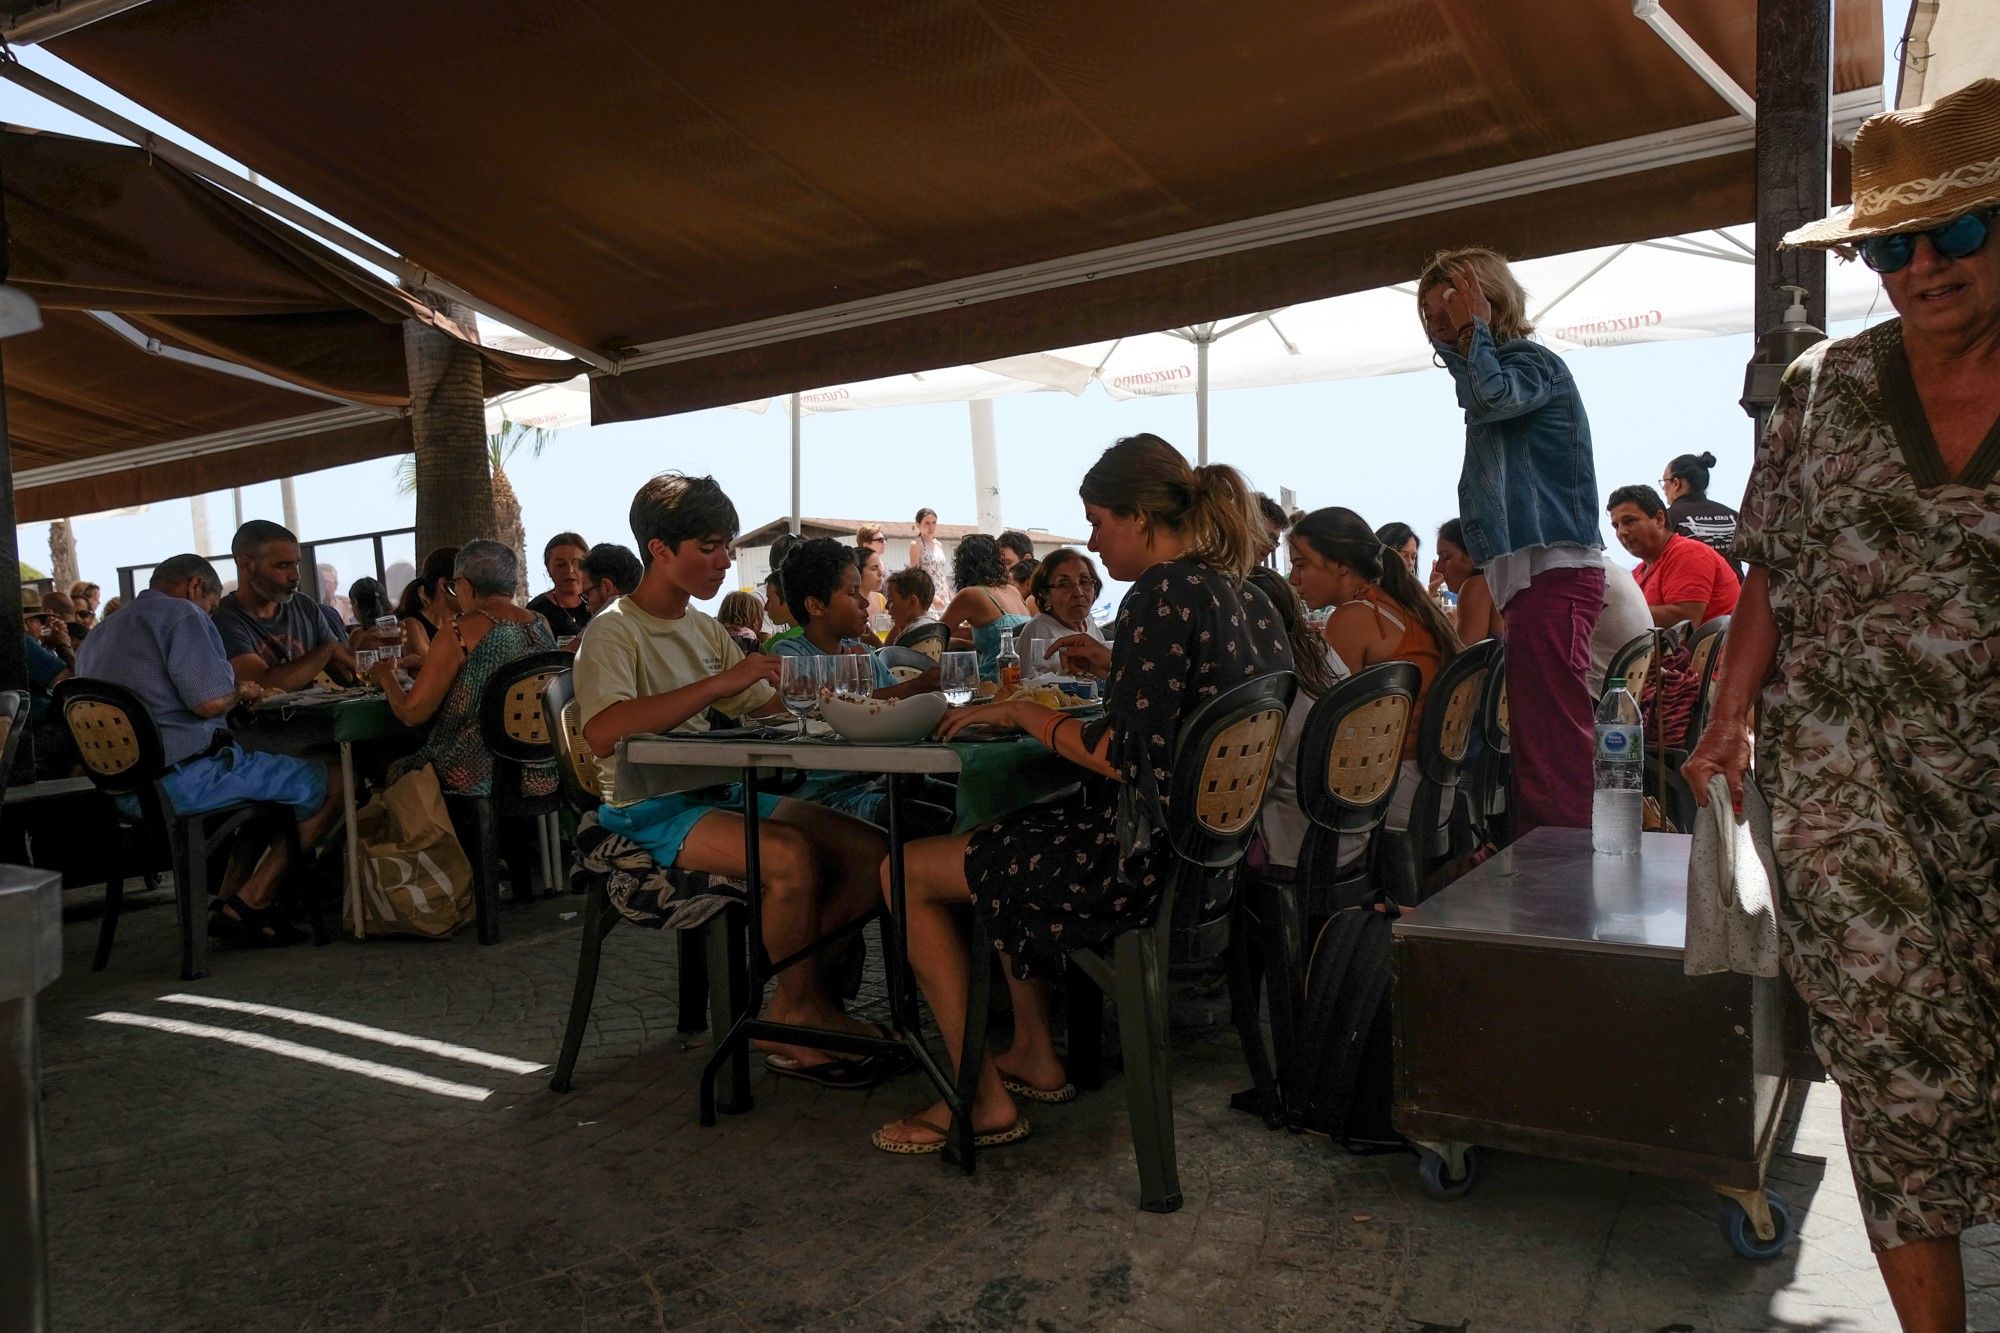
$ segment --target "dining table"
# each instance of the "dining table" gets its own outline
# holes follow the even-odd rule
[[[973,1169],[969,1113],[954,1072],[936,1060],[922,1039],[915,989],[907,964],[903,817],[900,809],[903,787],[913,776],[955,780],[958,791],[956,829],[961,832],[1019,808],[1058,796],[1081,781],[1081,769],[1018,732],[989,732],[951,741],[853,742],[827,731],[803,734],[797,727],[772,726],[630,737],[618,745],[617,783],[621,800],[715,784],[720,776],[740,784],[745,832],[745,917],[749,947],[747,1004],[705,1065],[700,1082],[700,1124],[716,1124],[716,1079],[733,1060],[737,1066],[730,1098],[719,1107],[731,1114],[751,1109],[745,1069],[750,1041],[767,1040],[856,1055],[907,1055],[951,1109],[955,1135],[943,1155],[970,1175]],[[757,796],[790,772],[837,772],[885,778],[889,913],[883,932],[889,1011],[889,1037],[873,1037],[780,1023],[760,1017],[764,985],[776,972],[807,961],[834,940],[829,936],[785,959],[770,959],[762,935]]]
[[[231,729],[244,749],[337,760],[340,775],[345,843],[342,919],[358,940],[363,934],[360,853],[357,825],[357,784],[353,749],[360,744],[385,744],[404,741],[414,744],[418,734],[397,720],[384,694],[373,685],[333,689],[318,686],[271,696],[234,716]]]

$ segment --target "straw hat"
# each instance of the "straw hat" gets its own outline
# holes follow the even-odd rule
[[[24,587],[21,592],[22,608],[24,615],[31,615],[40,613],[42,609],[42,600],[40,590],[33,588]]]
[[[1983,207],[2000,206],[2000,80],[1985,77],[1925,106],[1877,114],[1863,122],[1852,147],[1852,209],[1793,230],[1782,239],[1783,247],[1832,248],[1891,233],[1931,228]]]

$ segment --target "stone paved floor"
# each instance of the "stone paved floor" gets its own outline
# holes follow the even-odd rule
[[[1169,1216],[1140,1212],[1118,1079],[1074,1106],[1041,1110],[1030,1142],[986,1157],[975,1181],[873,1151],[867,1130],[922,1101],[914,1077],[861,1096],[758,1077],[756,1111],[702,1131],[693,1106],[701,1049],[673,1031],[673,949],[650,932],[614,931],[574,1093],[558,1098],[544,1081],[284,1020],[163,1001],[176,992],[279,1005],[535,1062],[555,1058],[576,957],[575,899],[507,909],[504,943],[350,942],[264,954],[215,953],[210,979],[177,983],[169,903],[130,912],[109,971],[87,972],[94,921],[68,926],[66,974],[43,1006],[54,1303],[60,1329],[575,1328],[1161,1329],[1274,1328],[1417,1330],[1868,1330],[1894,1327],[1856,1219],[1832,1095],[1815,1087],[1775,1172],[1803,1222],[1801,1242],[1767,1266],[1737,1260],[1719,1236],[1716,1200],[1689,1185],[1494,1153],[1477,1192],[1455,1205],[1428,1200],[1407,1157],[1354,1158],[1227,1111],[1226,1094],[1241,1080],[1232,1043],[1216,1034],[1178,1042],[1175,1099],[1186,1207]],[[276,1038],[491,1091],[467,1101],[208,1039],[92,1020],[106,1011],[174,1019]],[[2000,1238],[1984,1231],[1970,1254],[1974,1327],[2000,1327]]]

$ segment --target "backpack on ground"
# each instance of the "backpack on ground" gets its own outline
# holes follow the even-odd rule
[[[1293,1055],[1294,1069],[1281,1073],[1288,1111],[1300,1128],[1323,1133],[1355,1152],[1392,1151],[1407,1145],[1390,1120],[1393,1094],[1393,1029],[1390,1000],[1393,911],[1377,911],[1372,905],[1339,909],[1324,921],[1310,951]]]

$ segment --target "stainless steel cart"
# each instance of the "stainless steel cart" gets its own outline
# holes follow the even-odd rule
[[[1688,978],[1682,971],[1688,836],[1647,833],[1637,857],[1595,856],[1586,829],[1541,829],[1506,849],[1396,922],[1395,933],[1396,1124],[1418,1146],[1424,1182],[1437,1198],[1459,1198],[1477,1181],[1476,1144],[1697,1182],[1728,1201],[1722,1227],[1732,1246],[1746,1258],[1769,1259],[1780,1253],[1795,1231],[1787,1204],[1763,1184],[1782,1109],[1785,1071],[1783,982],[1728,974]]]

